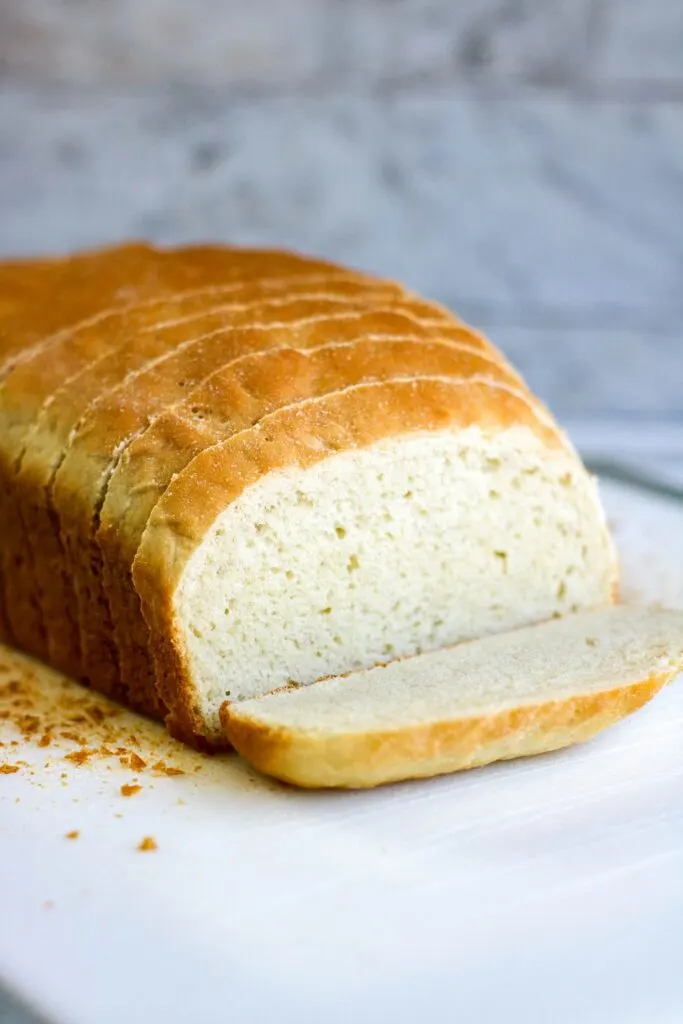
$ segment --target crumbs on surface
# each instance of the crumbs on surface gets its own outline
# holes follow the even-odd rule
[[[145,836],[138,845],[137,849],[142,852],[146,852],[155,851],[159,848],[155,840],[152,836]]]
[[[74,769],[83,770],[86,766],[104,764],[109,771],[124,768],[137,774],[171,777],[191,774],[202,769],[205,756],[183,745],[168,734],[163,725],[140,716],[19,653],[0,645],[0,741],[7,750],[25,743],[32,748],[51,749],[65,764],[60,776],[62,786],[74,777]],[[0,766],[0,774],[14,774],[19,771],[36,785],[42,785],[47,764],[8,761]]]
[[[75,840],[79,838],[80,834],[79,830],[73,830],[65,834],[65,838],[69,840]]]
[[[142,790],[142,786],[138,784],[123,784],[120,788],[120,792],[122,796],[127,797],[131,797],[137,794]]]

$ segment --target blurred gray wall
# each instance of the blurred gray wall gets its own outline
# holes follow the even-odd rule
[[[62,250],[135,235],[167,242],[207,239],[292,246],[393,275],[457,308],[504,347],[562,417],[683,418],[683,0],[289,0],[0,0],[0,253],[12,254]]]

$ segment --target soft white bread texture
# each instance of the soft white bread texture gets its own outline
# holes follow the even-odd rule
[[[316,683],[313,687],[285,689],[262,698],[224,704],[221,717],[228,738],[245,759],[263,772],[299,786],[363,788],[399,780],[443,774],[506,759],[542,753],[583,741],[640,707],[683,668],[683,612],[627,607],[616,607],[538,625]]]

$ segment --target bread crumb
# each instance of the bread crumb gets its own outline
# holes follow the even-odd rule
[[[79,766],[85,764],[97,751],[85,747],[80,750],[71,752],[65,756],[65,760],[69,761]]]
[[[587,637],[586,640],[586,644],[590,646],[597,646],[598,642],[596,638],[591,637]]]
[[[45,732],[42,736],[38,742],[38,747],[46,747],[50,745],[52,741],[52,736],[50,732]]]
[[[158,774],[162,774],[168,776],[174,776],[183,775],[186,773],[181,769],[175,768],[167,765],[162,759],[153,764],[152,767],[152,771]]]
[[[61,730],[60,737],[81,745],[84,743],[83,738],[77,734],[69,730]]]
[[[123,784],[120,788],[120,792],[122,796],[126,797],[130,797],[136,794],[142,790],[142,786],[137,784]]]
[[[7,763],[0,765],[0,774],[13,774],[19,771],[19,766]]]
[[[70,840],[74,840],[79,838],[80,832],[77,830],[73,830],[65,834],[65,838]]]
[[[154,838],[150,836],[145,836],[141,841],[138,846],[138,850],[144,852],[156,851],[158,848],[157,844]]]

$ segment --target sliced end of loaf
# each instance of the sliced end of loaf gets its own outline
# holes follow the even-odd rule
[[[423,432],[389,439],[370,447],[331,455],[306,469],[295,467],[265,475],[221,513],[191,558],[173,597],[176,647],[181,650],[191,688],[185,699],[209,738],[222,736],[217,714],[224,700],[257,696],[289,683],[308,685],[319,679],[611,602],[616,575],[614,553],[591,481],[569,452],[549,449],[527,429],[515,427],[494,434],[475,428]]]
[[[620,607],[578,615],[337,678],[322,681],[311,687],[285,690],[253,700],[223,704],[221,720],[228,739],[249,763],[265,773],[302,787],[366,788],[398,780],[438,775],[502,760],[555,750],[588,739],[645,704],[683,667],[683,612]]]

